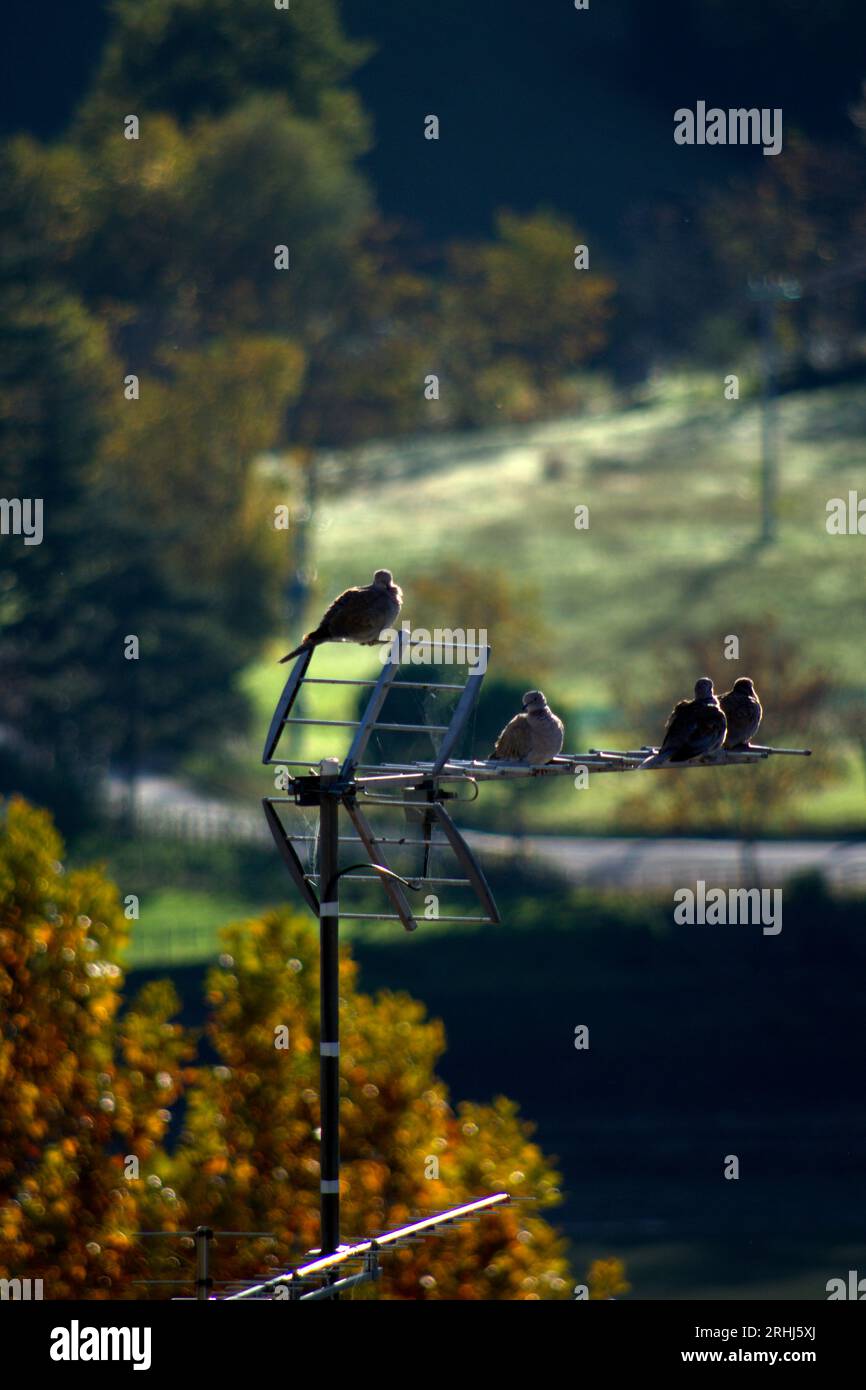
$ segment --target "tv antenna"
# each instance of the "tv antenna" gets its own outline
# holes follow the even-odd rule
[[[304,1300],[339,1297],[340,1291],[377,1276],[379,1254],[438,1227],[477,1216],[512,1200],[507,1192],[494,1193],[398,1229],[348,1245],[340,1245],[339,1062],[339,919],[398,922],[410,933],[421,924],[406,893],[458,886],[473,896],[481,914],[434,916],[436,922],[496,925],[501,920],[480,864],[443,804],[460,798],[460,787],[479,789],[481,783],[635,771],[653,750],[648,747],[622,751],[592,749],[580,755],[559,755],[541,767],[499,760],[455,757],[477,701],[491,648],[461,640],[449,642],[415,641],[403,630],[381,653],[383,670],[376,678],[348,679],[307,674],[320,648],[300,654],[291,671],[273,715],[263,751],[263,764],[285,769],[284,794],[263,798],[263,809],[272,837],[302,902],[320,923],[320,1093],[321,1139],[320,1184],[321,1244],[315,1260],[225,1297],[233,1299],[288,1297]],[[303,687],[355,687],[371,691],[359,719],[326,719],[292,714]],[[457,697],[448,723],[436,724],[382,718],[389,695],[408,690]],[[318,760],[277,758],[276,753],[286,730],[351,730],[351,742],[342,756],[326,755]],[[403,761],[365,761],[373,735],[382,732],[392,735],[428,735],[439,743],[430,759]],[[340,881],[364,869],[363,880],[378,883],[391,911],[348,911],[340,907]],[[724,750],[673,766],[686,768],[760,762],[773,755],[809,756],[809,750],[754,746],[741,750]],[[423,664],[432,650],[438,666],[467,668],[465,681],[399,679],[403,667]],[[403,835],[378,835],[366,814],[366,806],[395,808],[412,819]],[[286,828],[283,817],[291,804],[317,811],[317,833],[297,834]],[[421,874],[397,873],[386,860],[386,845],[398,852],[422,849]],[[429,874],[432,851],[451,853],[458,876]],[[313,846],[316,870],[306,871],[296,845]],[[358,1273],[341,1276],[340,1267],[353,1260],[363,1263]],[[353,862],[341,864],[342,846],[352,846]]]

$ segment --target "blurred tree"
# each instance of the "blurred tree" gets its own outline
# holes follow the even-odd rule
[[[408,245],[402,229],[374,218],[370,219],[359,237],[341,276],[335,278],[323,299],[324,309],[304,337],[307,365],[303,392],[287,423],[287,439],[298,442],[309,462],[316,448],[349,445],[442,422],[447,414],[439,402],[429,401],[423,395],[426,375],[441,371],[440,334],[434,284],[415,246]]]
[[[701,214],[705,239],[720,270],[714,300],[706,305],[711,314],[725,313],[747,331],[755,311],[745,292],[749,281],[767,277],[797,281],[791,297],[780,303],[779,343],[788,372],[806,366],[820,371],[836,367],[862,355],[861,338],[866,321],[859,296],[850,294],[849,274],[856,265],[864,275],[862,246],[866,223],[866,201],[863,196],[866,155],[841,144],[823,144],[795,134],[787,138],[783,157],[763,160],[755,177],[737,180],[706,198]]]
[[[0,405],[7,495],[43,499],[44,535],[38,546],[12,536],[4,546],[0,622],[5,677],[0,693],[0,718],[54,777],[63,769],[63,784],[86,784],[112,760],[130,763],[176,754],[241,724],[246,713],[234,680],[276,620],[278,593],[288,559],[273,526],[273,501],[262,482],[242,465],[277,432],[284,403],[298,377],[299,354],[284,344],[253,340],[177,360],[173,383],[156,382],[139,402],[123,402],[120,365],[113,361],[104,333],[78,302],[47,286],[28,296],[10,287],[5,292]],[[127,640],[138,638],[139,656],[129,660]]]
[[[53,766],[64,766],[73,779],[81,755],[79,717],[99,685],[100,672],[87,663],[93,613],[80,597],[80,590],[99,569],[102,547],[109,538],[100,535],[88,507],[94,455],[107,422],[112,360],[104,332],[78,301],[50,285],[20,286],[7,277],[0,287],[0,358],[0,443],[6,496],[41,500],[43,510],[42,543],[26,545],[23,537],[11,536],[4,541],[0,582],[0,635],[5,679],[0,687],[0,718],[31,744],[41,744],[40,757]],[[75,653],[76,688],[64,688],[63,675],[71,652]]]
[[[585,238],[566,218],[546,210],[526,217],[502,211],[496,218],[496,240],[490,243],[455,243],[450,247],[441,292],[443,333],[448,345],[449,374],[458,390],[461,382],[470,388],[461,397],[464,420],[472,422],[502,404],[509,413],[509,380],[514,392],[532,392],[536,408],[550,405],[562,380],[599,356],[608,340],[608,326],[613,310],[614,282],[591,260],[586,269],[575,269],[575,249],[585,244]],[[531,408],[529,398],[517,412]]]
[[[158,1174],[165,1158],[163,1142],[189,1048],[172,1016],[178,1003],[169,983],[149,984],[120,1018],[123,949],[129,929],[115,889],[96,869],[66,874],[60,860],[63,849],[47,815],[16,799],[5,806],[0,841],[0,1006],[4,1019],[0,1042],[0,1277],[43,1278],[46,1299],[136,1296],[131,1280],[147,1268],[131,1237],[141,1228],[175,1228],[177,1204]]]
[[[270,1248],[251,1246],[221,1255],[222,1277],[253,1278],[283,1266],[315,1245],[318,1232],[318,978],[316,933],[310,924],[281,911],[226,929],[222,964],[208,975],[209,1039],[220,1060],[217,1066],[202,1069],[188,1094],[185,1131],[176,1157],[175,1184],[198,1219],[223,1228],[276,1232]],[[555,1177],[510,1101],[453,1106],[433,1067],[444,1046],[442,1025],[425,1019],[423,1006],[405,995],[382,992],[374,999],[357,991],[357,968],[345,950],[341,962],[343,1230],[356,1237],[408,1221],[417,1210],[434,1211],[502,1188],[537,1200],[541,1211],[559,1200]],[[392,1298],[567,1298],[571,1294],[563,1243],[539,1213],[513,1206],[434,1242],[423,1242],[384,1261],[379,1293]]]
[[[588,1276],[589,1299],[597,1301],[615,1299],[629,1292],[631,1286],[625,1278],[625,1269],[622,1261],[616,1258],[593,1260]]]
[[[176,353],[167,361],[164,376],[147,384],[140,400],[123,408],[101,452],[94,495],[107,514],[126,517],[130,527],[142,517],[161,538],[161,563],[167,575],[187,586],[195,584],[212,597],[214,612],[234,636],[239,649],[249,656],[277,618],[275,601],[288,561],[280,533],[274,528],[274,506],[290,502],[252,464],[278,437],[287,403],[297,394],[303,360],[301,352],[286,340],[249,336],[213,340],[202,350]]]
[[[523,576],[515,581],[503,570],[493,568],[475,569],[457,560],[450,560],[433,571],[412,576],[412,612],[403,614],[414,628],[475,630],[478,635],[483,629],[495,654],[497,675],[524,681],[526,671],[531,668],[537,680],[549,667],[550,634],[540,614],[536,593]]]
[[[345,36],[335,0],[317,0],[316,5],[292,5],[282,9],[248,0],[150,0],[143,6],[136,0],[113,0],[112,27],[101,66],[80,116],[82,133],[90,139],[97,128],[103,132],[130,112],[169,112],[185,123],[201,115],[221,115],[258,93],[290,93],[293,108],[301,115],[333,125],[358,153],[366,146],[366,126],[355,94],[343,84],[369,54],[369,47]]]
[[[718,360],[719,317],[732,308],[726,295],[720,300],[716,286],[708,281],[707,264],[713,253],[690,198],[668,196],[634,207],[625,221],[629,274],[622,277],[611,355],[619,381],[629,384],[674,365],[693,364],[695,360]],[[734,322],[740,324],[739,336],[731,335],[730,349],[741,342],[742,295],[740,291],[734,305]]]
[[[844,147],[824,145],[794,133],[786,142],[784,157],[764,160],[754,178],[734,182],[708,200],[705,217],[707,232],[716,244],[721,262],[734,269],[741,283],[744,271],[756,274],[779,272],[806,277],[836,260],[846,250],[858,249],[854,231],[862,206],[862,176],[865,165],[858,152]]]
[[[64,272],[89,230],[89,209],[84,196],[88,185],[87,161],[82,151],[64,142],[47,148],[28,136],[15,136],[0,143],[0,217],[4,236],[0,245],[0,265],[5,283],[41,280],[57,280]]]
[[[242,725],[245,710],[234,680],[277,620],[280,591],[292,560],[283,535],[274,529],[274,504],[291,502],[253,467],[257,456],[283,439],[286,416],[302,382],[305,354],[283,324],[301,332],[323,303],[363,212],[364,189],[315,128],[288,116],[284,100],[275,98],[273,109],[252,105],[185,136],[168,117],[155,118],[149,141],[138,147],[117,135],[92,150],[86,169],[72,147],[44,150],[31,141],[13,141],[4,152],[6,241],[2,271],[4,366],[0,381],[7,493],[44,499],[44,543],[31,547],[16,539],[3,550],[8,565],[0,595],[0,621],[7,681],[0,697],[0,716],[71,779],[92,780],[107,762],[170,757]],[[274,266],[273,248],[289,224],[304,267],[297,307]],[[122,651],[127,635],[139,638],[143,677]],[[246,220],[223,216],[233,192],[245,205]],[[216,274],[196,269],[209,263],[201,237],[208,227]],[[137,399],[124,396],[125,369],[138,377]],[[256,270],[253,244],[258,237],[261,266]],[[270,150],[267,170],[254,156]]]
[[[414,426],[424,417],[423,377],[430,364],[430,288],[397,245],[397,229],[384,226],[373,211],[366,185],[352,164],[369,145],[366,123],[355,95],[342,85],[369,50],[342,34],[334,3],[286,12],[197,0],[162,0],[144,16],[137,5],[119,3],[101,75],[73,134],[98,152],[95,232],[85,251],[80,269],[105,314],[125,302],[136,307],[117,317],[126,355],[141,360],[170,338],[189,346],[196,333],[231,333],[243,328],[289,335],[303,346],[306,362],[303,396],[286,419],[281,443],[315,467],[315,449]],[[120,93],[135,91],[134,110],[149,112],[140,142],[123,139]],[[290,272],[274,271],[273,247],[289,246]]]
[[[176,1242],[136,1243],[137,1229],[175,1231],[196,1224],[275,1233],[259,1241],[235,1242],[219,1251],[220,1278],[255,1278],[304,1255],[318,1235],[318,989],[316,929],[293,915],[278,911],[226,929],[221,962],[207,974],[208,1039],[219,1061],[190,1067],[194,1042],[172,1019],[178,1002],[168,982],[151,983],[122,1011],[123,958],[129,927],[114,886],[97,870],[64,871],[62,845],[47,815],[13,798],[0,822],[0,1002],[5,1020],[0,1045],[0,1277],[43,1278],[49,1299],[141,1297],[135,1278],[180,1276]],[[562,1241],[541,1213],[559,1202],[557,1179],[510,1100],[452,1105],[434,1067],[444,1045],[443,1028],[407,995],[384,992],[372,998],[357,991],[357,968],[345,950],[341,961],[344,1230],[360,1236],[501,1188],[531,1200],[390,1256],[376,1294],[392,1298],[567,1299],[573,1290]],[[173,1104],[185,1095],[185,1129],[173,1156],[164,1147]],[[589,1275],[591,1297],[608,1297],[622,1274],[595,1268]]]
[[[21,247],[40,246],[37,257],[30,251],[26,269],[35,274],[59,268],[109,328],[121,355],[138,374],[166,369],[166,357],[175,350],[189,350],[215,337],[276,334],[290,342],[314,333],[353,285],[355,246],[371,220],[369,193],[343,142],[323,125],[297,115],[284,95],[254,96],[219,117],[202,117],[186,128],[165,112],[152,114],[139,141],[127,141],[121,129],[102,130],[83,152],[71,144],[45,150],[31,141],[12,141],[6,158],[18,192],[7,197],[21,226]],[[288,246],[289,269],[277,270],[275,248]]]

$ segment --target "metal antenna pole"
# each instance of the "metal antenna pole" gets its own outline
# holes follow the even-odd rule
[[[210,1243],[214,1234],[211,1228],[204,1226],[197,1226],[194,1233],[196,1254],[196,1300],[201,1301],[209,1301],[213,1283],[210,1277],[209,1266]]]
[[[320,1092],[321,1138],[320,1192],[321,1208],[321,1250],[323,1255],[333,1254],[340,1244],[340,1206],[339,1183],[340,1151],[339,1118],[339,867],[339,795],[337,791],[339,764],[337,759],[327,759],[321,765],[319,864],[321,892],[319,916],[320,928]]]

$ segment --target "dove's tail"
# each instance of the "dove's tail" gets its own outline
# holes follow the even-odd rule
[[[280,658],[280,665],[306,652],[311,651],[322,641],[326,639],[319,629],[305,635],[301,644],[282,658]]]
[[[666,765],[670,761],[673,754],[673,750],[663,750],[652,755],[643,761],[639,766],[638,770],[647,769]]]

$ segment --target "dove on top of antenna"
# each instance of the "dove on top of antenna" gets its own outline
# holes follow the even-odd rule
[[[348,588],[335,598],[326,610],[317,627],[305,634],[300,644],[279,660],[283,663],[326,642],[350,641],[365,645],[378,645],[383,629],[390,629],[399,615],[403,600],[402,590],[394,581],[390,569],[376,569],[371,584]]]
[[[300,644],[279,660],[284,663],[329,642],[351,642],[363,645],[382,645],[381,661],[400,658],[412,664],[467,664],[475,673],[487,671],[487,629],[439,628],[435,629],[413,628],[404,620],[399,630],[394,627],[402,609],[403,593],[389,569],[377,569],[369,585],[350,587],[337,596],[327,608],[318,625],[305,634]]]

